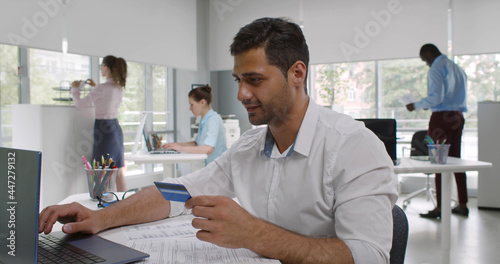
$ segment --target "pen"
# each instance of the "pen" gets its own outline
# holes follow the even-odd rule
[[[441,155],[441,149],[445,143],[446,141],[446,139],[444,139],[442,143],[440,145],[438,149],[438,159],[440,162],[442,158]]]
[[[433,145],[434,143],[433,139],[428,135],[426,135],[424,140],[428,143],[428,144]]]
[[[105,160],[104,161],[103,165],[104,167],[102,168],[105,168],[107,164],[108,166],[110,157],[109,153],[108,153]]]
[[[83,156],[82,157],[83,161],[86,166],[88,170],[92,170],[91,169],[88,163],[87,162],[86,158]]]

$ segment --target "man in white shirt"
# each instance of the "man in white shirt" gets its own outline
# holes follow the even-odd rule
[[[255,125],[267,124],[267,127],[247,131],[230,149],[203,169],[177,179],[165,179],[165,181],[184,184],[193,197],[184,204],[196,217],[191,224],[201,230],[196,234],[199,239],[229,248],[247,248],[266,257],[278,259],[285,263],[388,263],[392,239],[392,209],[397,198],[397,180],[392,169],[392,162],[380,140],[360,123],[349,117],[321,107],[311,101],[306,92],[307,69],[309,60],[308,48],[301,30],[297,25],[282,19],[262,18],[240,29],[231,46],[231,53],[234,57],[233,75],[239,85],[238,98],[247,110],[251,123]],[[94,212],[75,204],[50,207],[41,212],[39,232],[50,232],[53,224],[58,218],[66,223],[63,232],[97,232],[111,227],[155,220],[183,213],[184,205],[165,201],[157,189],[149,188],[103,210]],[[240,204],[234,202],[233,197],[237,198]]]

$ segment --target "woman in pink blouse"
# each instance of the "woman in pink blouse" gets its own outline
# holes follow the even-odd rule
[[[80,92],[79,88],[82,81],[73,81],[71,89],[71,93],[76,107],[83,107],[93,103],[95,108],[94,138],[93,151],[93,158],[101,164],[101,157],[107,158],[108,153],[113,160],[118,170],[116,177],[116,181],[117,191],[126,191],[126,183],[124,178],[126,170],[124,156],[123,135],[122,130],[117,119],[117,114],[123,95],[123,90],[125,86],[127,74],[127,66],[126,61],[122,58],[117,58],[110,55],[103,58],[101,65],[101,75],[107,79],[105,83],[96,84],[92,79],[88,79],[84,82],[94,87],[87,96],[80,98]]]

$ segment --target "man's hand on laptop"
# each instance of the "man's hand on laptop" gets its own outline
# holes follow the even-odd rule
[[[51,232],[54,224],[57,221],[63,224],[62,230],[64,233],[71,234],[79,232],[95,234],[103,229],[99,223],[98,211],[93,211],[75,202],[70,204],[49,206],[44,209],[39,215],[39,226],[38,231],[39,233],[43,232],[47,234]]]

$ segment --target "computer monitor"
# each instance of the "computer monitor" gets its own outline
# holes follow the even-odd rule
[[[394,164],[397,164],[396,150],[397,150],[396,146],[397,142],[396,133],[396,119],[356,119],[363,122],[364,122],[366,127],[376,134],[379,138],[384,144],[388,154],[394,162]]]

